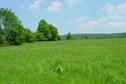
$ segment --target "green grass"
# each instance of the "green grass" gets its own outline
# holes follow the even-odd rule
[[[27,44],[27,43],[23,45],[19,46],[0,47],[0,84],[126,84],[126,39],[103,39],[101,40],[75,40],[67,41],[47,42],[38,42]],[[58,71],[56,68],[60,65],[64,72]]]

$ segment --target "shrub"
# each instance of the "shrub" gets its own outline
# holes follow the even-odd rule
[[[70,32],[66,35],[66,39],[69,40],[73,39],[72,38],[72,36]]]
[[[32,33],[30,29],[25,29],[25,42],[29,42],[30,43],[35,41],[35,34],[33,32]]]

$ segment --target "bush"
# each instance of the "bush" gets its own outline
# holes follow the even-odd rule
[[[88,39],[88,36],[83,37],[86,39]]]
[[[36,32],[35,35],[36,33],[36,40],[39,41],[43,41],[47,40],[44,36],[44,34],[40,32]]]
[[[71,40],[72,38],[72,36],[70,32],[69,32],[66,37],[67,40]]]
[[[3,30],[0,28],[0,44],[4,44],[5,42],[5,38]]]
[[[25,42],[31,43],[35,41],[35,34],[33,32],[32,33],[30,29],[25,29]]]
[[[14,28],[12,28],[5,30],[6,35],[5,33],[5,36],[6,40],[8,45],[19,45],[23,43],[24,41],[24,29],[20,26],[19,25]]]

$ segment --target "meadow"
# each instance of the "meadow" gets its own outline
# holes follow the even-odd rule
[[[80,40],[60,41],[44,42],[26,43],[22,45],[18,46],[14,46],[0,47],[0,84],[126,84],[126,40],[125,38],[123,39],[96,39]]]

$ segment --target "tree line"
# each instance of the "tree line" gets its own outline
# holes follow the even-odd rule
[[[56,27],[53,25],[48,23],[46,20],[42,19],[40,20],[36,31],[34,32],[33,32],[29,29],[28,28],[24,28],[23,24],[21,22],[16,15],[12,11],[8,9],[0,8],[0,45],[19,45],[25,42],[43,41],[55,41],[60,40],[60,36],[58,31]]]

